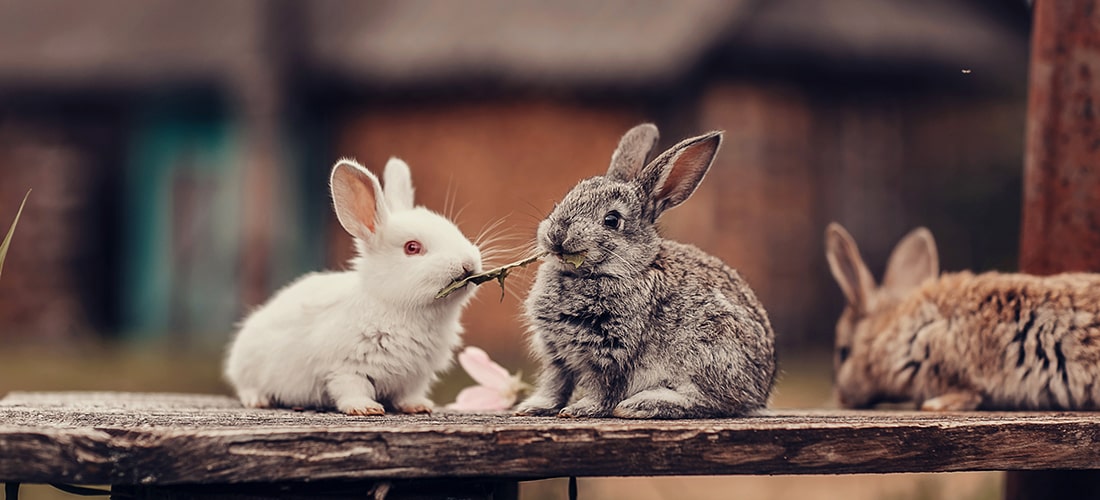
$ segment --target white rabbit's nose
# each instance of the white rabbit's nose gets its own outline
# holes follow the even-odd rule
[[[482,258],[480,250],[475,248],[473,252],[467,254],[465,257],[461,259],[461,264],[464,269],[468,269],[475,273],[482,271]]]

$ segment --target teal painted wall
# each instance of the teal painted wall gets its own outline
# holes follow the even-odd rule
[[[135,120],[124,189],[125,259],[123,265],[122,330],[131,338],[208,335],[227,329],[238,316],[238,278],[242,205],[240,199],[240,129],[216,101],[203,97],[174,96],[151,99]]]

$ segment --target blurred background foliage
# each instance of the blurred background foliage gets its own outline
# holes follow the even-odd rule
[[[527,248],[538,221],[578,179],[602,173],[621,133],[640,121],[653,121],[662,129],[661,146],[710,129],[726,129],[723,151],[694,199],[663,217],[663,233],[716,254],[743,272],[770,311],[778,336],[782,370],[776,406],[809,407],[828,405],[832,326],[843,302],[824,264],[821,233],[830,220],[849,227],[876,272],[899,237],[917,224],[936,234],[944,269],[1014,269],[1018,236],[1030,9],[1024,0],[684,0],[680,1],[392,0],[244,0],[229,2],[206,0],[0,0],[0,221],[12,220],[25,191],[33,187],[0,283],[0,390],[97,389],[228,392],[219,375],[220,354],[240,317],[294,277],[309,270],[343,268],[352,248],[331,214],[326,184],[328,168],[345,155],[377,171],[390,155],[410,162],[420,203],[442,212],[449,200],[463,212],[457,223],[470,236],[500,219],[507,262]],[[995,475],[974,474],[861,478],[730,478],[668,484],[676,479],[581,481],[608,498],[625,489],[664,498],[697,486],[716,492],[745,487],[746,497],[787,498],[785,487],[803,487],[801,498],[918,498],[996,494]],[[530,281],[529,271],[509,280],[510,296],[484,289],[466,314],[467,343],[481,346],[505,366],[531,375],[518,303]],[[456,369],[444,377],[434,397],[444,403],[470,380]],[[552,482],[524,486],[531,498],[558,498],[565,487]]]

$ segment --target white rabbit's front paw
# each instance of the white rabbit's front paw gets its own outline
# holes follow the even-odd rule
[[[363,397],[361,398],[348,398],[337,402],[337,409],[349,415],[362,416],[377,416],[385,414],[384,407],[379,403],[369,398]]]
[[[431,414],[435,405],[431,400],[425,398],[417,398],[395,403],[394,406],[399,412],[406,414]]]
[[[269,397],[261,395],[259,391],[245,390],[241,390],[239,393],[239,398],[243,406],[250,408],[255,408],[260,409],[272,407],[271,401]]]

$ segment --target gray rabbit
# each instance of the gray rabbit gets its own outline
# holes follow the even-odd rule
[[[695,247],[661,238],[655,225],[659,215],[689,198],[708,170],[720,146],[721,132],[713,132],[683,141],[647,163],[658,141],[658,129],[649,123],[632,128],[622,138],[605,175],[580,181],[539,225],[537,237],[539,249],[552,255],[542,263],[525,305],[535,354],[543,366],[534,394],[517,407],[517,415],[556,415],[565,417],[681,418],[739,416],[766,406],[776,373],[774,334],[765,310],[737,271]],[[577,391],[580,399],[566,406]]]

